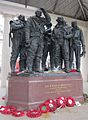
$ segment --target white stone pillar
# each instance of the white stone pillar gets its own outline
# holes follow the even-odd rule
[[[83,80],[83,82],[87,82],[87,78],[88,70],[87,65],[88,67],[88,51],[87,53],[88,49],[87,51],[88,45],[88,41],[87,36],[88,38],[88,32],[87,27],[85,27],[81,30],[83,30],[83,32],[85,43],[86,49],[86,53],[85,57],[82,57],[81,60],[81,69]]]
[[[4,14],[4,29],[3,40],[2,53],[2,61],[1,74],[1,87],[6,87],[6,82],[8,75],[8,74],[10,71],[10,63],[9,60],[10,62],[10,58],[11,48],[9,46],[9,29],[10,31],[9,26],[9,21],[11,20],[11,16],[7,14]]]
[[[87,67],[86,65],[87,71],[87,84],[88,82],[88,21],[87,23],[87,41],[86,48],[87,60]]]
[[[86,53],[85,57],[82,57],[81,64],[81,68],[83,80],[83,92],[88,94],[88,22],[86,22],[86,25],[84,29],[83,30],[85,42],[86,48]]]

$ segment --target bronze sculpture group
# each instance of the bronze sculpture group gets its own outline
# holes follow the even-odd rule
[[[10,23],[10,36],[12,43],[12,49],[10,61],[11,72],[14,73],[15,71],[15,70],[16,61],[19,55],[20,59],[20,62],[19,60],[20,66],[20,71],[25,71],[29,73],[29,74],[33,74],[36,72],[44,72],[44,71],[46,68],[46,61],[48,53],[49,51],[50,59],[50,68],[52,71],[59,70],[63,70],[68,73],[71,68],[72,68],[72,64],[74,56],[74,52],[75,53],[76,63],[76,68],[77,72],[80,72],[80,59],[81,55],[84,55],[85,55],[85,47],[83,34],[81,29],[77,26],[77,22],[75,21],[72,22],[70,27],[68,24],[67,24],[63,17],[59,17],[56,19],[57,23],[53,29],[52,31],[52,27],[51,19],[50,15],[42,8],[41,8],[35,12],[35,16],[29,17],[26,22],[25,18],[26,17],[22,15],[18,16],[18,20],[11,20]],[[40,62],[42,62],[42,69],[40,69]],[[42,18],[42,13],[45,16],[43,17]],[[81,53],[81,47],[82,49],[82,54]],[[63,69],[63,65],[64,63],[64,67]]]

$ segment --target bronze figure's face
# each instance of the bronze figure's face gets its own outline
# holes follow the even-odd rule
[[[73,21],[71,24],[73,28],[76,28],[77,26],[77,21]]]
[[[41,10],[37,10],[35,13],[35,14],[37,17],[41,17],[42,15],[42,11]]]
[[[19,15],[18,18],[19,20],[24,21],[25,21],[25,16],[21,15]]]
[[[63,24],[64,24],[64,18],[62,17],[57,17],[56,21],[58,22],[56,23]]]

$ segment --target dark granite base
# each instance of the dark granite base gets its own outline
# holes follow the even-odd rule
[[[75,98],[75,100],[82,102],[83,102],[83,84],[82,77],[80,73],[64,73],[60,74],[56,73],[41,73],[40,75],[36,76],[29,77],[21,76],[11,76],[9,77],[8,86],[8,100],[7,104],[10,105],[14,105],[20,109],[29,109],[37,107],[37,106],[43,102],[48,99],[55,99],[59,97],[60,96],[67,96],[65,97],[71,96]]]

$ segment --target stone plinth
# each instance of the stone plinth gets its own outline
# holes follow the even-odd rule
[[[46,73],[35,76],[30,77],[20,76],[11,76],[9,77],[8,86],[8,100],[7,104],[10,105],[14,105],[18,107],[19,108],[24,109],[28,109],[35,108],[40,104],[44,102],[45,100],[50,99],[55,99],[59,97],[60,96],[67,96],[65,97],[71,96],[75,98],[75,100],[77,100],[81,102],[83,101],[83,83],[82,78],[80,73],[65,73],[61,74],[53,73]]]

